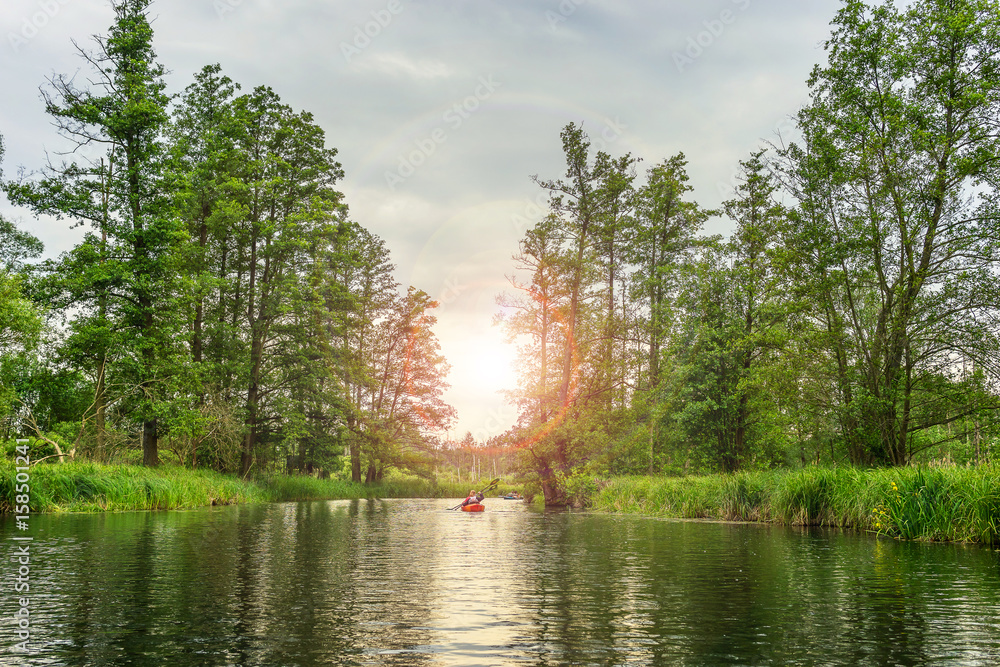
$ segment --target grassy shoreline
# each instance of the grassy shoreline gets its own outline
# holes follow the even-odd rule
[[[683,478],[627,477],[593,481],[584,503],[590,508],[601,511],[676,518],[695,518],[850,528],[910,540],[965,542],[1000,545],[1000,468],[992,465],[972,468],[958,467],[936,468],[916,467],[887,469],[809,468],[793,471],[765,471]]]
[[[808,468],[792,471],[761,471],[678,478],[649,476],[575,480],[576,502],[597,511],[675,518],[690,518],[842,527],[911,540],[967,542],[1000,545],[1000,466],[869,469],[841,468]],[[33,466],[30,472],[30,504],[32,512],[92,512],[183,509],[213,505],[362,498],[464,498],[468,483],[439,483],[414,477],[390,479],[378,485],[366,485],[334,479],[320,480],[312,477],[279,475],[246,479],[210,471],[167,466],[152,469],[136,466],[72,462],[64,464]],[[0,514],[12,513],[16,499],[15,465],[10,461],[0,461]]]
[[[376,485],[367,485],[334,479],[321,480],[313,477],[278,475],[245,479],[208,470],[194,470],[173,466],[163,466],[154,469],[128,465],[105,465],[86,462],[69,462],[62,464],[32,466],[30,473],[30,508],[32,512],[103,512],[182,509],[215,505],[316,500],[374,498],[436,497],[445,498],[463,497],[468,489],[454,484],[439,484],[420,478],[395,478]],[[0,514],[12,513],[16,499],[16,471],[13,462],[0,460]]]

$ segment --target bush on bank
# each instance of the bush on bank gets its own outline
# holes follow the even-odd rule
[[[916,467],[882,469],[830,468],[809,468],[793,471],[763,471],[681,478],[659,477],[621,477],[597,483],[597,490],[584,504],[597,510],[663,517],[772,522],[789,525],[811,525],[851,528],[905,539],[971,542],[1000,545],[1000,468],[995,466],[934,468]]]

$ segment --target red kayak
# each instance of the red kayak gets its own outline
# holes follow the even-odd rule
[[[463,512],[483,512],[485,508],[484,504],[474,503],[460,507]]]

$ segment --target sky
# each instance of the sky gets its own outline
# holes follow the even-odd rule
[[[446,399],[459,413],[450,435],[458,439],[468,430],[480,441],[507,430],[517,416],[497,390],[512,383],[509,365],[515,353],[493,322],[497,294],[511,291],[512,259],[524,231],[541,218],[545,197],[530,177],[559,178],[565,172],[559,132],[568,123],[582,124],[596,150],[642,158],[641,171],[681,151],[687,156],[693,200],[710,209],[731,196],[739,161],[766,142],[795,134],[791,117],[808,99],[807,77],[825,58],[822,46],[841,0],[358,0],[156,0],[150,8],[159,60],[168,70],[168,92],[180,93],[203,66],[216,63],[245,90],[268,85],[292,108],[311,112],[338,153],[346,175],[341,185],[353,219],[387,241],[402,286],[415,285],[439,301],[435,331],[451,368]],[[94,34],[106,34],[114,15],[107,0],[3,0],[0,8],[0,130],[5,142],[4,177],[42,167],[46,155],[66,148],[44,112],[39,89],[53,73],[88,75],[72,40],[87,48]],[[51,257],[71,248],[77,236],[65,222],[36,219],[2,201],[0,213],[39,236]],[[707,224],[706,233],[728,233],[728,221],[717,217]]]

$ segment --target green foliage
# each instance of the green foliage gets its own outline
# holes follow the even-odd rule
[[[870,522],[874,489],[852,473],[804,466],[814,463],[892,466],[942,460],[982,463],[997,457],[1000,338],[997,334],[1000,147],[993,131],[1000,116],[1000,4],[994,0],[917,0],[910,7],[845,0],[826,45],[827,59],[810,76],[811,103],[798,114],[800,142],[750,153],[722,213],[735,225],[729,239],[699,236],[712,212],[694,202],[684,153],[673,154],[637,176],[638,157],[595,152],[582,126],[568,125],[559,134],[566,168],[562,178],[534,180],[550,195],[548,215],[524,235],[516,261],[529,277],[512,281],[518,293],[500,298],[508,337],[521,346],[519,424],[497,447],[520,448],[524,479],[552,505],[586,503],[606,474],[738,472],[722,486],[707,480],[685,499],[682,486],[651,489],[656,501],[699,516],[722,497],[724,515],[805,523]],[[113,0],[115,21],[88,60],[90,79],[54,75],[44,93],[45,106],[76,160],[29,180],[3,183],[12,202],[86,228],[77,246],[39,270],[27,263],[42,251],[37,239],[0,219],[0,416],[5,437],[31,424],[93,460],[136,459],[155,466],[162,448],[184,465],[268,476],[285,468],[339,473],[389,493],[438,493],[430,480],[436,463],[472,452],[442,454],[428,434],[447,426],[454,413],[441,399],[448,368],[433,331],[435,301],[414,286],[401,291],[384,242],[348,218],[337,155],[311,113],[290,108],[266,85],[245,93],[214,64],[204,68],[172,106],[153,46],[148,0]],[[886,523],[901,533],[959,518],[928,513],[956,492],[931,475],[899,506],[885,504]],[[325,493],[308,481],[277,478],[290,495]],[[59,330],[44,330],[42,303],[65,322]],[[795,459],[804,467],[795,477],[768,476]],[[103,147],[103,154],[72,153],[79,143]],[[992,511],[969,500],[972,514]]]
[[[338,468],[345,446],[350,448],[353,478],[360,482],[362,458],[372,480],[383,478],[391,467],[427,468],[425,433],[447,424],[452,410],[440,400],[447,367],[437,348],[431,298],[414,288],[401,297],[384,243],[348,218],[343,196],[335,187],[344,172],[311,113],[294,111],[267,85],[245,93],[215,65],[206,66],[180,96],[169,96],[154,50],[148,0],[111,0],[115,21],[94,52],[82,54],[92,71],[88,77],[53,76],[43,91],[45,109],[68,144],[72,161],[43,169],[39,176],[2,184],[12,202],[85,229],[80,243],[57,259],[46,262],[41,280],[27,279],[24,260],[41,252],[38,240],[0,219],[0,413],[6,434],[18,430],[24,418],[44,431],[61,422],[76,422],[80,455],[99,460],[134,459],[133,447],[142,446],[145,465],[157,466],[162,448],[183,464],[254,474],[282,470],[291,456],[302,470]],[[49,305],[63,325],[41,342],[41,316],[29,296]],[[44,341],[44,360],[26,354]],[[73,151],[81,145],[100,147],[101,153]]]
[[[39,342],[43,326],[40,310],[24,295],[23,278],[4,269],[0,269],[0,348],[7,353],[16,350],[29,350],[35,347]]]
[[[27,289],[30,272],[24,261],[42,254],[42,243],[31,234],[19,229],[12,223],[0,217],[0,423],[7,423],[7,431],[19,408],[24,392],[18,370],[30,363],[31,353],[41,344],[44,327],[42,308],[31,299]],[[0,163],[4,152],[2,136],[0,138]]]
[[[826,409],[836,416],[849,460],[863,465],[902,465],[913,459],[913,438],[923,430],[954,421],[970,410],[992,423],[997,404],[996,394],[979,403],[957,393],[953,380],[967,360],[996,379],[998,342],[995,329],[998,255],[997,171],[1000,166],[1000,145],[990,130],[1000,113],[1000,75],[995,48],[1000,38],[1000,4],[991,0],[948,2],[921,0],[902,10],[890,1],[877,4],[847,0],[834,21],[834,31],[826,45],[828,63],[815,69],[810,80],[813,100],[798,116],[804,142],[782,149],[779,169],[797,202],[794,240],[787,245],[789,264],[825,355],[828,376],[837,391],[826,397]]]
[[[27,445],[27,452],[31,461],[35,461],[52,455],[56,453],[55,447],[49,441],[34,437],[22,438],[28,440]],[[17,456],[24,455],[18,451],[18,447],[23,446],[25,443],[18,444],[16,439],[11,439],[2,442],[0,445],[2,448],[4,460],[14,461]],[[52,433],[48,433],[46,438],[62,446],[66,443],[58,434]]]
[[[622,477],[600,483],[598,491],[587,500],[587,505],[598,510],[666,517],[771,522],[790,525],[824,525],[870,531],[904,539],[973,542],[1000,544],[1000,470],[994,466],[967,467],[871,469],[811,467],[796,471],[761,471],[719,475],[683,477]]]
[[[993,131],[1000,116],[1000,4],[995,0],[919,0],[903,10],[897,3],[844,0],[825,46],[827,59],[810,76],[811,102],[797,115],[800,142],[755,151],[741,163],[734,194],[721,207],[735,227],[727,240],[697,236],[709,212],[691,202],[684,154],[677,154],[648,170],[645,184],[636,181],[632,156],[591,155],[589,139],[579,126],[569,125],[561,132],[566,178],[535,181],[551,193],[548,217],[525,235],[517,261],[531,276],[530,284],[514,283],[531,298],[501,298],[514,313],[504,319],[511,339],[524,343],[522,386],[514,396],[521,410],[517,433],[530,450],[524,461],[550,503],[569,502],[566,482],[579,470],[595,473],[750,471],[808,464],[890,466],[941,459],[984,462],[995,458],[1000,348],[997,332],[1000,238],[1000,146]],[[774,499],[783,521],[826,522],[827,493],[835,494],[841,480],[820,475],[796,480]],[[634,428],[621,428],[617,416],[631,406]],[[617,309],[614,295],[625,289],[632,302]],[[742,515],[746,504],[740,491],[732,511]]]
[[[588,500],[599,490],[603,483],[601,480],[585,474],[581,471],[575,470],[558,481],[565,491],[566,497],[569,505],[577,508],[583,508]]]
[[[885,472],[882,482],[885,501],[876,511],[880,532],[906,539],[955,540],[1000,543],[1000,489],[997,485],[997,472],[995,468],[935,468],[917,467]]]
[[[722,499],[721,508],[724,516],[732,520],[749,521],[759,521],[764,520],[769,508],[767,493],[768,489],[768,477],[764,475],[741,472],[725,477],[724,482],[724,488],[721,493]]]

